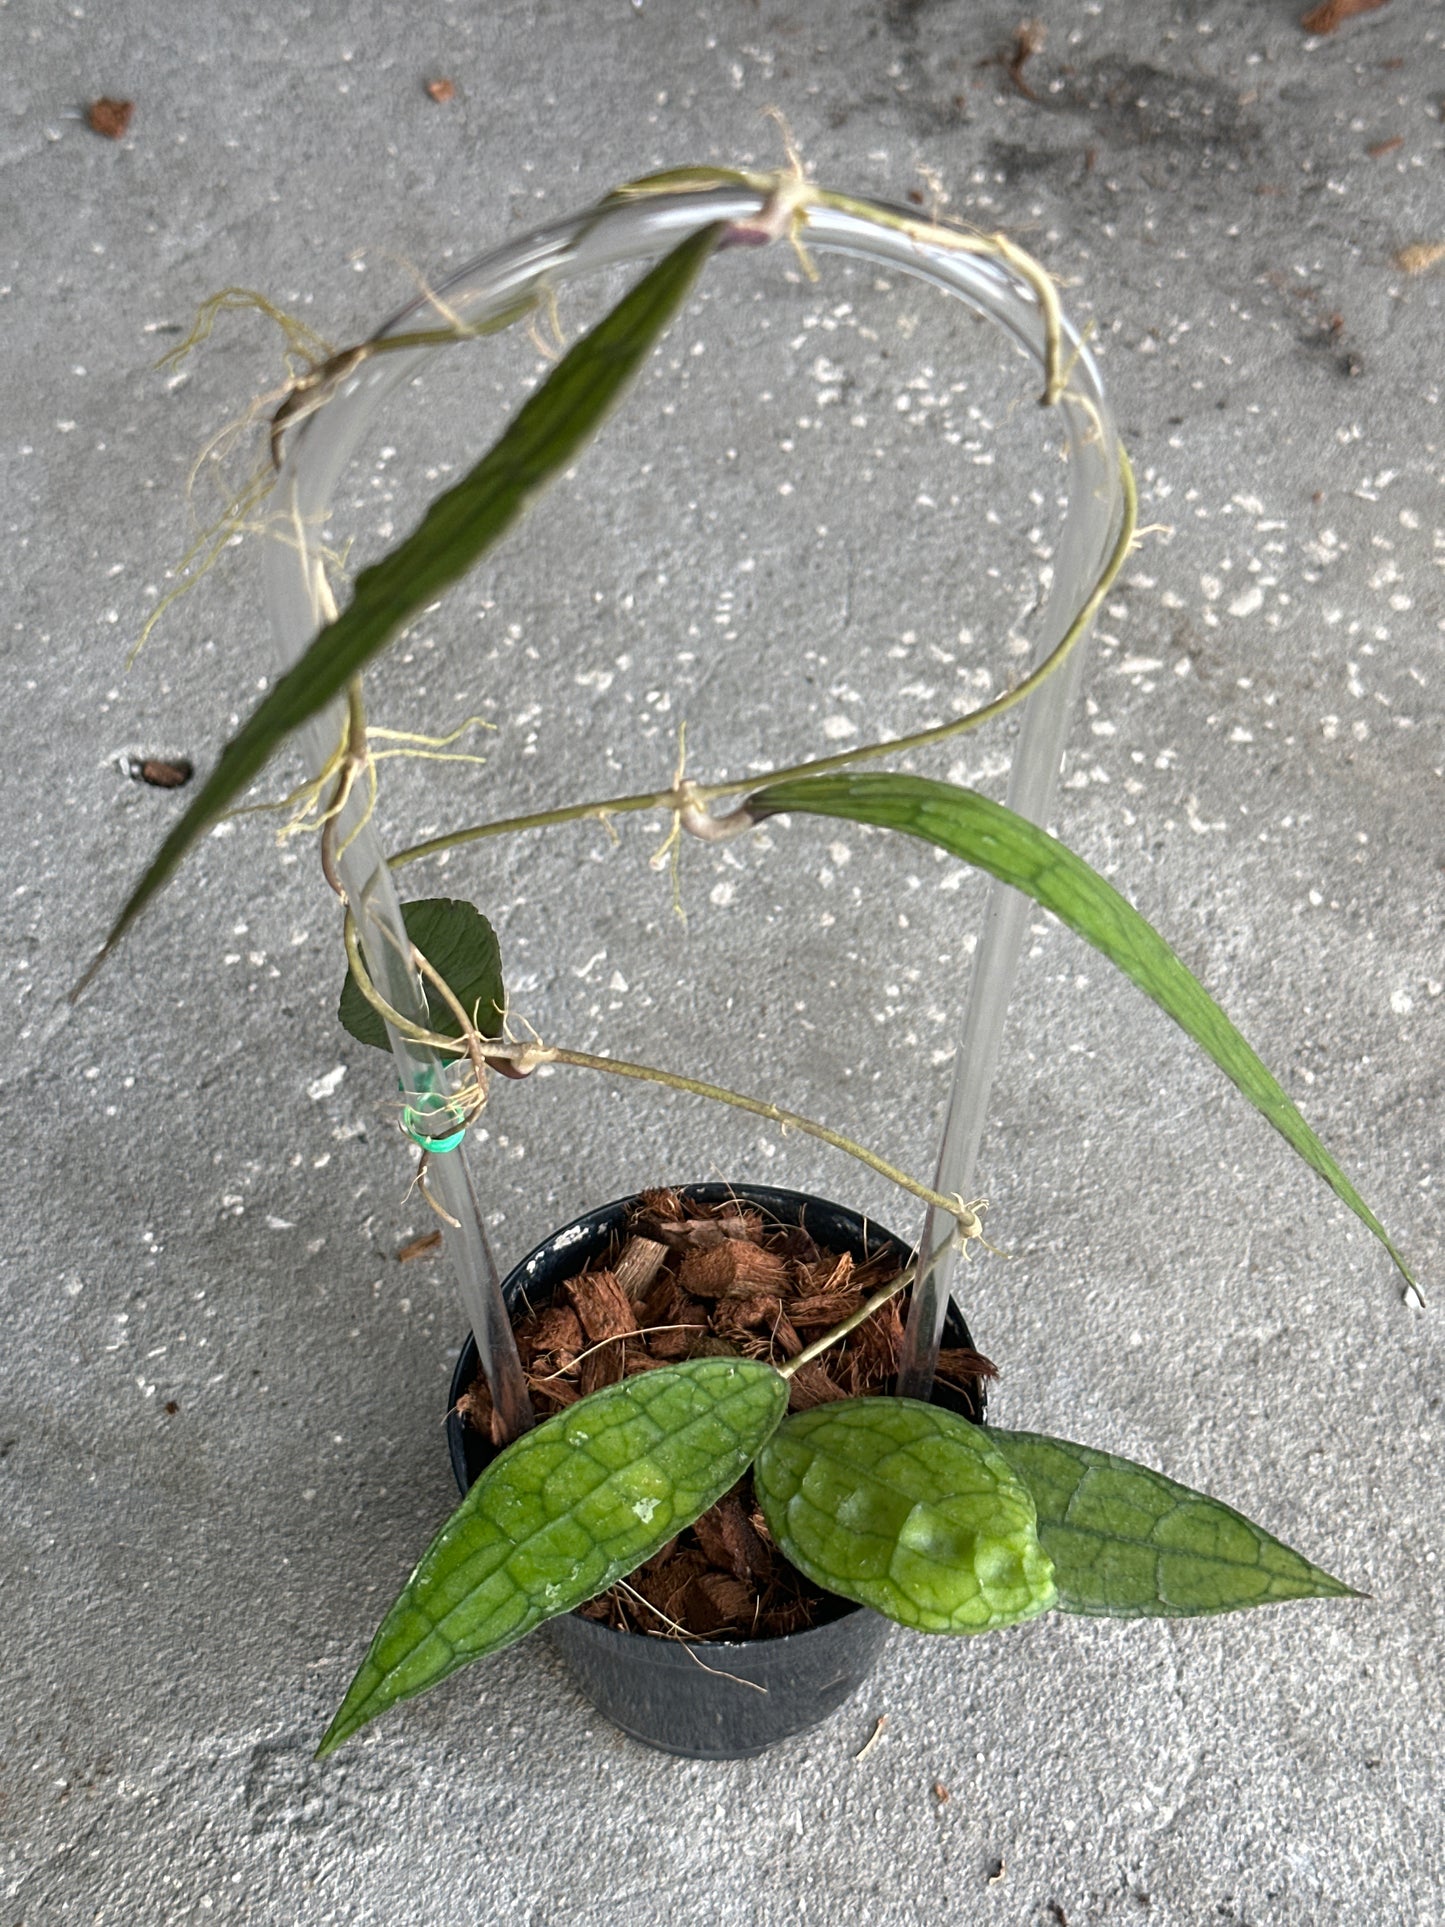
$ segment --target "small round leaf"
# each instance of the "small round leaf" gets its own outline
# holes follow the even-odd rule
[[[754,1468],[754,1483],[771,1532],[786,1556],[813,1582],[871,1607],[916,1631],[982,1633],[1047,1611],[1055,1599],[1051,1563],[1038,1544],[1033,1499],[984,1432],[946,1410],[909,1399],[872,1398],[830,1403],[786,1419],[763,1449]]]
[[[499,1035],[505,1003],[498,939],[488,919],[468,901],[443,898],[410,901],[401,906],[407,936],[444,978],[482,1036],[490,1038]],[[339,1022],[357,1040],[387,1051],[390,1047],[383,1019],[363,995],[352,971],[348,969],[338,1008]],[[430,982],[426,983],[430,1027],[444,1035],[457,1036],[461,1033],[453,1011]]]

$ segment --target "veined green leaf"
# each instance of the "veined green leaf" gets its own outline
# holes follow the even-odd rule
[[[1102,877],[1060,842],[1014,812],[970,790],[936,780],[906,775],[874,774],[802,778],[771,785],[747,798],[747,810],[759,817],[791,812],[811,813],[899,830],[930,842],[1032,897],[1098,950],[1175,1020],[1377,1237],[1407,1280],[1413,1280],[1404,1258],[1354,1186],[1242,1035],[1149,923]]]
[[[766,1362],[710,1356],[636,1375],[582,1400],[512,1443],[483,1473],[426,1553],[388,1614],[318,1751],[324,1755],[393,1703],[426,1689],[470,1661],[496,1652],[623,1578],[720,1498],[740,1477],[787,1408],[788,1383]]]
[[[984,1431],[942,1408],[907,1399],[865,1398],[825,1404],[787,1418],[764,1446],[754,1468],[754,1485],[771,1533],[789,1560],[813,1582],[872,1608],[917,1631],[958,1634],[989,1631],[1037,1615],[1055,1602],[1049,1558],[1039,1547],[1032,1496]]]
[[[425,955],[449,985],[483,1037],[498,1037],[506,1007],[498,941],[489,920],[468,901],[442,898],[410,901],[401,905],[405,930],[413,945]],[[363,995],[353,972],[348,968],[338,1006],[338,1020],[357,1040],[383,1050],[390,1050],[384,1020]],[[425,982],[430,1028],[446,1036],[460,1036],[460,1030],[452,1009],[429,980]]]
[[[989,1428],[987,1434],[1034,1496],[1041,1543],[1053,1562],[1060,1610],[1120,1618],[1196,1616],[1297,1599],[1360,1596],[1228,1506],[1129,1460],[1052,1437]]]
[[[436,498],[413,533],[358,577],[351,603],[312,642],[302,659],[281,677],[224,749],[217,765],[167,838],[122,910],[97,957],[71,995],[77,996],[144,907],[171,876],[192,844],[260,772],[283,739],[326,706],[407,622],[465,573],[507,530],[538,492],[579,452],[640,366],[678,309],[723,229],[715,223],[691,236],[655,265],[608,315],[572,347],[518,413],[499,440],[462,481]]]

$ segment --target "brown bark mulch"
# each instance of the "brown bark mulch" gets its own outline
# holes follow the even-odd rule
[[[526,1309],[513,1322],[535,1412],[544,1419],[608,1384],[691,1357],[739,1354],[781,1363],[849,1316],[899,1269],[889,1253],[864,1261],[823,1248],[800,1226],[780,1223],[732,1200],[705,1206],[671,1191],[643,1192],[618,1250],[565,1283],[550,1306]],[[774,1545],[747,1477],[616,1588],[577,1609],[585,1616],[624,1630],[708,1638],[768,1638],[792,1633],[836,1615],[837,1604],[794,1569]],[[899,1362],[907,1304],[906,1291],[820,1357],[799,1368],[791,1381],[790,1412],[849,1397],[886,1392]],[[993,1364],[970,1349],[945,1349],[936,1375],[979,1414],[983,1381],[997,1375]],[[493,1407],[480,1377],[458,1404],[466,1424],[490,1433]]]

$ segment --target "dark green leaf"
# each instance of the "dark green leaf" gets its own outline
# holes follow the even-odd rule
[[[536,494],[578,453],[641,365],[679,307],[722,230],[716,223],[685,240],[654,267],[600,323],[572,347],[516,416],[501,438],[461,482],[435,499],[417,529],[386,556],[358,576],[350,605],[316,637],[301,660],[281,677],[223,751],[218,764],[165,841],[116,921],[101,951],[72,995],[77,995],[141,911],[175,871],[187,850],[261,771],[281,741],[325,707],[402,627],[460,577],[505,533]]]
[[[942,1408],[902,1398],[865,1398],[825,1404],[786,1419],[765,1445],[754,1468],[754,1484],[772,1535],[787,1557],[814,1583],[868,1606],[915,1630],[974,1634],[1012,1624],[1047,1610],[1055,1600],[1049,1560],[1039,1547],[1031,1495],[983,1431]]]
[[[787,1407],[788,1387],[780,1375],[762,1361],[711,1356],[639,1374],[590,1396],[516,1440],[485,1471],[425,1555],[384,1621],[319,1750],[324,1755],[393,1703],[428,1688],[471,1660],[496,1652],[623,1578],[736,1483]]]
[[[1411,1272],[1381,1224],[1272,1075],[1223,1012],[1152,927],[1115,888],[1060,842],[1012,811],[972,791],[931,779],[889,774],[797,779],[769,786],[748,798],[747,810],[759,817],[789,812],[813,813],[902,831],[932,843],[1032,897],[1098,950],[1175,1020],[1378,1238],[1407,1280]]]
[[[1229,1507],[1126,1459],[1054,1438],[990,1428],[988,1435],[1035,1497],[1040,1541],[1053,1561],[1060,1610],[1109,1617],[1186,1617],[1302,1598],[1358,1595]]]
[[[442,898],[410,901],[402,905],[406,934],[447,982],[483,1037],[498,1037],[506,1007],[498,942],[493,928],[483,914],[467,901]],[[357,1040],[387,1051],[390,1047],[383,1019],[363,995],[352,971],[348,969],[338,1005],[338,1021]],[[449,1005],[429,981],[425,984],[429,1010],[429,1028],[449,1036],[460,1036],[460,1028]]]

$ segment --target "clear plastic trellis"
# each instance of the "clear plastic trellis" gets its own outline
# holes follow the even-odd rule
[[[649,261],[711,222],[756,223],[768,204],[763,190],[729,186],[601,205],[486,253],[391,319],[377,340],[436,325],[438,311],[472,327],[499,318],[534,290],[551,289],[619,264]],[[332,611],[319,544],[338,480],[388,399],[411,380],[436,346],[416,346],[368,359],[291,433],[273,503],[283,538],[266,545],[266,595],[279,667],[289,667],[301,656]],[[1069,377],[1057,405],[1064,443],[1068,504],[1048,595],[1037,626],[1032,661],[1040,663],[1054,651],[1094,587],[1116,544],[1124,512],[1117,440],[1096,366],[1071,323],[1062,319],[1062,346]],[[798,234],[810,250],[841,253],[933,284],[1003,331],[1044,374],[1047,360],[1046,317],[1028,280],[1004,259],[928,242],[907,210],[878,210],[886,220],[905,216],[909,230],[870,218],[866,202],[846,207],[809,204],[798,215]],[[990,892],[974,964],[934,1184],[946,1196],[969,1194],[1028,912],[1027,899],[997,883]],[[454,1224],[445,1237],[501,1422],[512,1435],[527,1427],[530,1412],[505,1317],[468,1149],[460,1142],[431,1160],[430,1188]],[[404,937],[399,900],[379,841],[359,793],[347,804],[339,826],[340,866],[368,969],[387,1003],[424,1027],[428,1007]],[[1078,646],[1027,701],[1010,777],[1009,807],[1038,823],[1050,812],[1083,659]],[[899,1391],[927,1395],[955,1264],[954,1221],[933,1207],[925,1218]],[[402,1099],[425,1135],[444,1143],[453,1134],[454,1063],[390,1032]],[[339,701],[302,731],[302,750],[314,773],[323,770],[340,736],[344,705]]]

